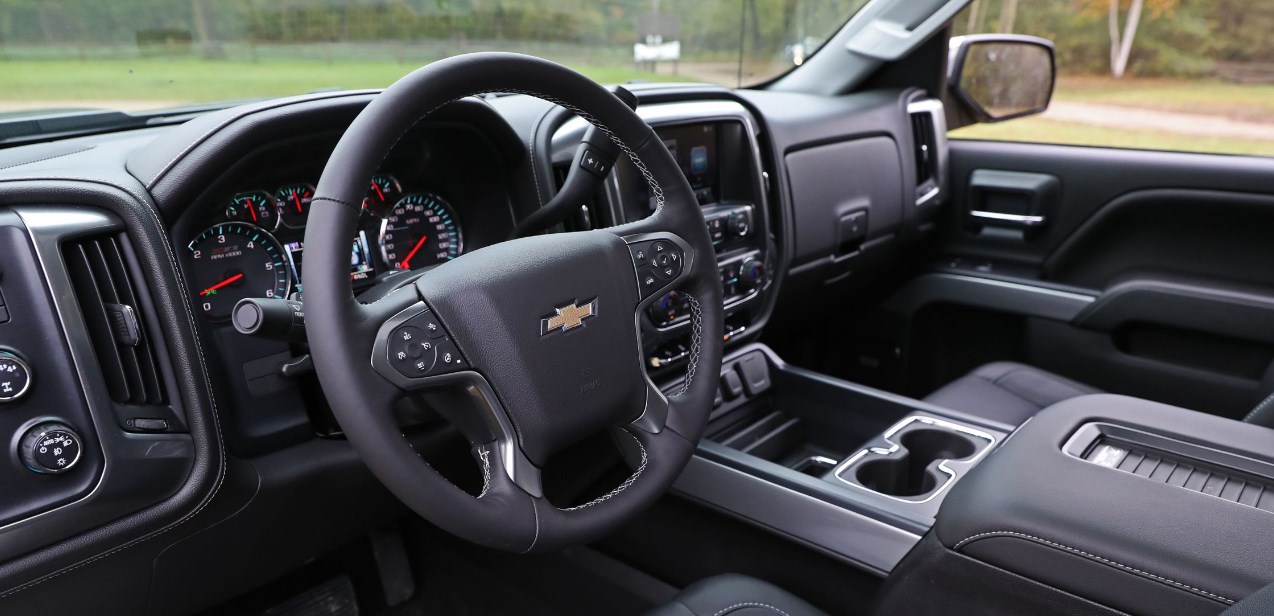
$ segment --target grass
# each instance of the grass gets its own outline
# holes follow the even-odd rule
[[[1205,113],[1224,116],[1237,120],[1274,123],[1274,84],[1243,84],[1213,80],[1182,80],[1126,78],[1118,80],[1107,77],[1067,77],[1059,80],[1056,89],[1055,100],[1105,104],[1188,113]]]
[[[419,65],[384,61],[271,60],[258,62],[243,60],[213,61],[184,58],[179,59],[17,60],[0,61],[0,101],[154,101],[158,104],[178,104],[192,102],[293,95],[321,88],[383,88]],[[657,75],[628,67],[583,65],[572,67],[600,83],[619,83],[634,79],[674,81],[680,78],[661,73]]]
[[[1159,131],[1115,129],[1070,122],[1062,122],[1041,118],[1022,118],[998,124],[973,125],[949,132],[949,137],[956,138],[1115,147],[1203,153],[1264,155],[1274,155],[1274,141],[1251,139],[1204,137]]]
[[[1054,101],[1111,105],[1139,109],[1219,116],[1242,122],[1274,123],[1274,84],[1241,84],[1211,80],[1183,80],[1094,77],[1065,77],[1060,79],[1055,90]],[[1274,155],[1274,141],[1175,133],[1163,130],[1122,129],[1053,120],[1045,116],[1018,119],[998,124],[982,124],[962,128],[949,133],[954,138],[1014,141],[1207,153],[1261,155]]]
[[[433,58],[466,49],[422,45],[403,50],[375,47],[333,48],[329,46],[229,48],[230,59],[211,61],[190,57],[75,57],[66,53],[55,59],[40,59],[9,48],[0,60],[0,109],[57,105],[95,104],[136,110],[198,102],[293,95],[323,88],[382,88]],[[1057,84],[1055,100],[1188,113],[1219,115],[1240,121],[1274,123],[1274,85],[1248,85],[1213,81],[1086,77],[1064,77]],[[977,125],[953,131],[951,137],[1200,152],[1274,155],[1274,141],[1175,134],[1170,131],[1109,128],[1037,117],[990,125]],[[636,70],[618,50],[583,50],[567,47],[523,50],[561,59],[590,78],[603,83],[621,83],[633,79],[668,81],[691,80],[686,74],[698,71],[700,79],[734,81],[734,72],[711,64],[683,64],[682,76],[672,76],[664,66],[658,74]]]

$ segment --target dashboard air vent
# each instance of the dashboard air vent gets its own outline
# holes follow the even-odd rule
[[[940,194],[944,176],[945,120],[942,104],[935,100],[923,100],[909,104],[908,108],[913,139],[914,166],[916,171],[915,197],[918,204],[923,204],[934,200]]]
[[[161,405],[167,402],[155,349],[142,324],[141,288],[136,284],[139,274],[135,267],[131,247],[123,235],[110,235],[72,241],[63,246],[63,255],[86,326],[112,400],[120,404]]]

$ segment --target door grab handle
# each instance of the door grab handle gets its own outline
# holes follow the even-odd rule
[[[969,212],[969,215],[975,219],[987,221],[995,221],[985,223],[994,226],[1014,227],[1023,228],[1031,228],[1042,226],[1046,221],[1046,217],[1038,215],[1022,215],[988,211],[975,210]]]

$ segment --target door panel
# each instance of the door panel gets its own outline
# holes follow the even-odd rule
[[[1071,288],[1096,298],[1080,312],[1061,314],[1048,302],[1013,304],[1007,314],[1021,325],[1002,328],[994,347],[1018,349],[1014,354],[1038,366],[1104,389],[1238,418],[1274,385],[1274,159],[1010,143],[951,140],[950,149],[952,201],[942,220],[938,244],[944,269],[954,268],[960,276],[991,278],[1027,286]],[[941,320],[943,307],[909,305],[908,379],[912,393],[976,367],[949,358],[924,357],[924,352],[951,346],[931,339],[957,335],[921,321]],[[986,208],[988,202],[1020,209],[1009,213],[1043,217],[1039,225],[1005,224],[969,214]],[[1013,197],[1013,181],[999,200],[987,200],[985,177],[1034,179],[1036,188]],[[971,305],[947,293],[941,297],[969,319],[1005,317],[1004,306]],[[1043,185],[1048,197],[1043,206],[1031,206]]]

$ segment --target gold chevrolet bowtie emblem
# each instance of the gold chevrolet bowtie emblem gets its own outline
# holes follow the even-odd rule
[[[573,301],[569,304],[555,309],[555,314],[546,316],[541,319],[541,336],[556,332],[565,332],[582,326],[585,319],[597,316],[597,298],[593,300],[583,305],[577,305],[577,301]]]

